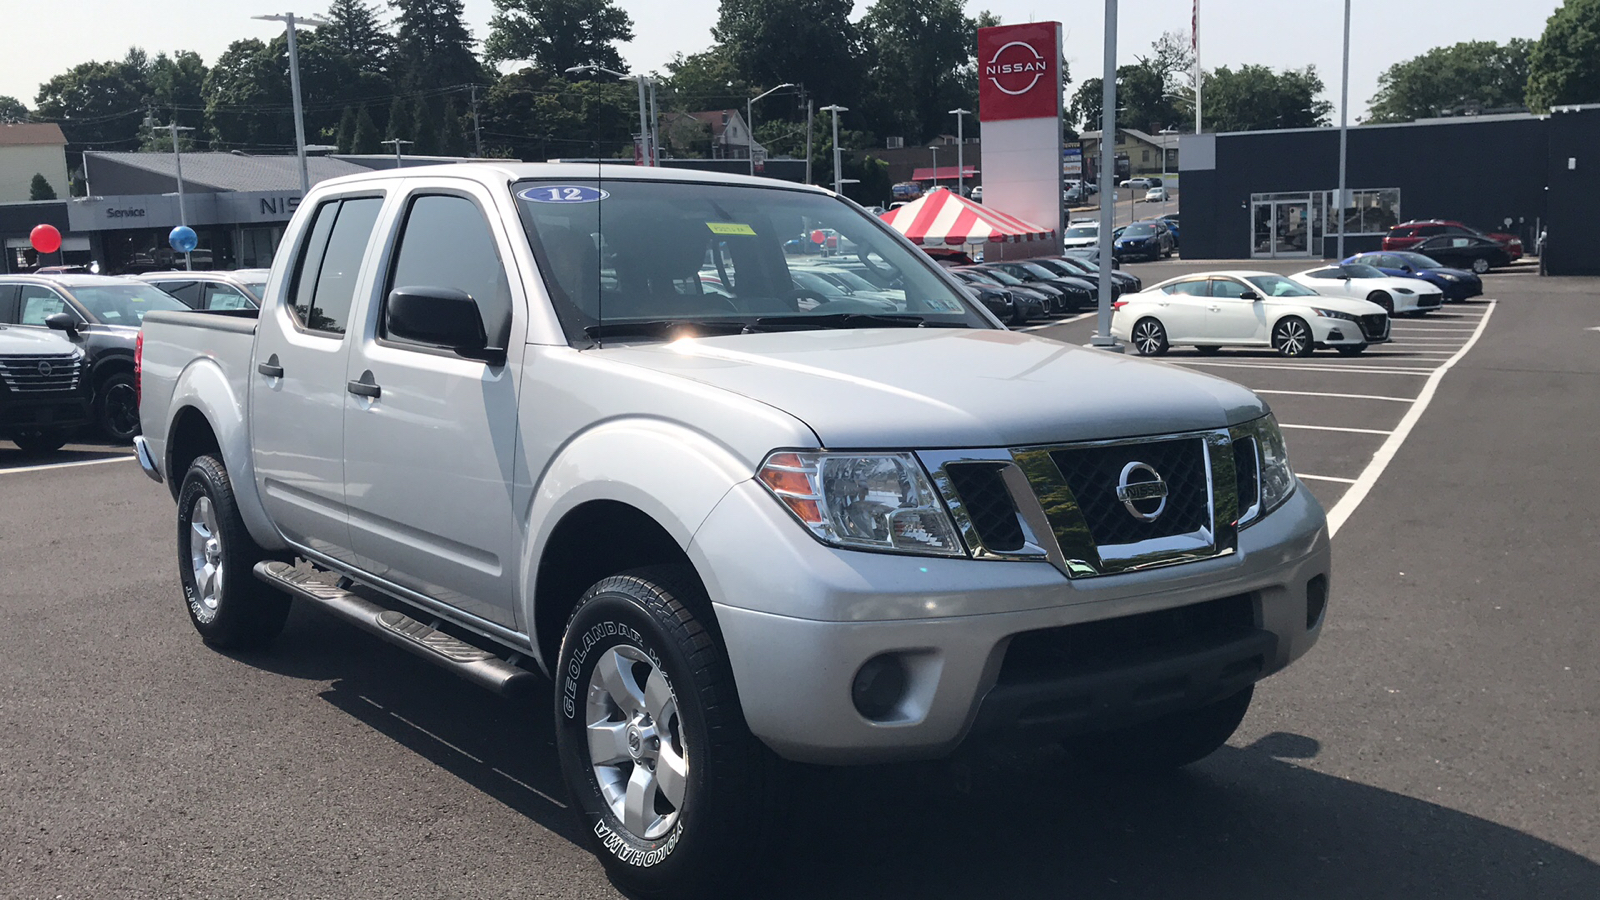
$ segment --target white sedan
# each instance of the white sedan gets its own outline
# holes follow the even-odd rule
[[[1370,345],[1389,341],[1389,314],[1381,307],[1365,300],[1323,296],[1292,280],[1273,273],[1243,270],[1202,273],[1176,277],[1113,303],[1112,336],[1131,344],[1140,355],[1159,356],[1175,345],[1193,345],[1203,353],[1213,353],[1225,346],[1270,347],[1284,356],[1303,357],[1318,348],[1331,348],[1345,355],[1358,355]]]
[[[1145,195],[1143,199],[1147,202],[1164,202],[1169,199],[1165,187],[1152,187]]]
[[[1383,307],[1392,314],[1422,314],[1440,308],[1444,296],[1438,287],[1419,279],[1389,276],[1373,266],[1362,264],[1338,264],[1300,272],[1289,277],[1323,296],[1361,298]]]

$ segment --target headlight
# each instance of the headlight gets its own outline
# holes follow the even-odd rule
[[[1230,432],[1235,448],[1234,455],[1240,489],[1239,527],[1244,528],[1265,516],[1283,504],[1293,492],[1296,481],[1289,464],[1286,443],[1273,415],[1269,414],[1255,420],[1233,427]],[[1249,491],[1251,465],[1255,469],[1254,492]]]
[[[1320,308],[1313,308],[1313,312],[1322,318],[1340,319],[1352,321],[1359,321],[1355,315],[1339,311]]]
[[[1415,293],[1412,289],[1401,287],[1394,290],[1398,293],[1409,295]]]
[[[1440,273],[1439,277],[1448,282],[1454,282],[1458,280],[1456,276],[1446,273]]]
[[[759,472],[759,479],[814,536],[825,543],[848,548],[961,557],[966,554],[942,501],[914,456],[908,453],[869,453],[857,454],[779,451],[770,455]]]

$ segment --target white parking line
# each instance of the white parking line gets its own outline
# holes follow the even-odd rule
[[[83,461],[79,461],[37,465],[13,468],[0,468],[0,475],[5,475],[65,468],[95,465],[132,460],[136,458],[131,454],[126,454],[105,458]]]
[[[1470,332],[1478,326],[1465,324],[1457,325],[1451,324],[1447,325],[1424,327],[1393,325],[1390,333],[1401,332],[1408,334],[1437,332],[1442,333],[1460,333],[1465,334]]]
[[[1016,330],[1027,332],[1035,331],[1047,328],[1068,324],[1095,316],[1097,311],[1089,311],[1058,320],[1042,324],[1024,327]]]
[[[1430,370],[1418,367],[1382,367],[1351,365],[1316,364],[1298,365],[1263,363],[1236,363],[1189,361],[1177,363],[1186,366],[1256,369],[1263,370],[1309,372],[1352,372],[1366,374],[1379,374],[1428,375]]]
[[[1279,422],[1280,428],[1326,431],[1335,432],[1369,434],[1378,435],[1390,435],[1391,431],[1363,428],[1319,425],[1294,424]]]
[[[1496,301],[1490,301],[1473,334],[1457,353],[1434,370],[1416,400],[1392,433],[1386,439],[1352,485],[1327,514],[1330,534],[1334,536],[1359,506],[1411,432],[1431,402],[1444,375],[1472,349],[1479,339],[1490,319],[1496,305]]]
[[[1296,476],[1301,479],[1306,479],[1354,485],[1357,479],[1350,479],[1338,477],[1314,475],[1296,472]]]
[[[1344,399],[1355,399],[1387,401],[1408,403],[1413,402],[1415,398],[1397,397],[1378,395],[1282,390],[1254,389],[1255,393],[1262,394],[1308,396]]]

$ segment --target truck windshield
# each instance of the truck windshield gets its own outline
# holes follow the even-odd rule
[[[189,310],[188,306],[155,287],[140,283],[113,285],[75,286],[71,288],[73,296],[83,305],[94,319],[102,324],[136,326],[141,324],[146,313],[152,311]]]
[[[512,186],[528,237],[569,340],[581,347],[613,335],[676,337],[701,331],[712,334],[768,329],[781,318],[783,328],[892,327],[910,318],[923,327],[992,328],[966,296],[939,276],[930,260],[902,245],[885,226],[838,199],[807,191],[749,186],[633,180],[526,180]],[[882,293],[858,297],[804,270],[817,262],[848,273]],[[650,328],[617,328],[630,323],[648,323]]]

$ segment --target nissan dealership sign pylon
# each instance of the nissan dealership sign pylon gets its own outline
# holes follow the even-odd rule
[[[1045,22],[983,28],[978,31],[979,116],[982,123],[984,205],[1060,231],[1063,213],[1062,201],[1061,122],[1063,91],[1061,66],[1061,23]]]

